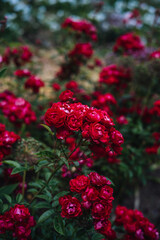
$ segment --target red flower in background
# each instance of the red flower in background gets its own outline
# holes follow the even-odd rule
[[[44,87],[44,82],[40,79],[37,77],[33,75],[31,76],[26,80],[25,84],[25,88],[28,89],[28,88],[32,89],[34,93],[38,93],[40,88],[43,87]]]
[[[22,69],[24,70],[20,69],[18,71],[17,69],[14,73],[14,75],[20,78],[24,77],[28,77],[31,76],[31,72],[27,69]]]
[[[121,50],[123,53],[127,54],[137,51],[143,50],[144,48],[144,46],[139,36],[133,33],[127,33],[123,35],[118,38],[115,45],[114,46],[113,50],[115,51],[113,52],[117,52]]]
[[[5,125],[0,123],[0,164],[1,166],[1,162],[5,156],[9,155],[11,152],[12,145],[18,140],[21,138],[16,134],[14,132],[10,132],[6,130],[5,129]]]
[[[8,91],[6,91],[0,94],[0,108],[5,116],[12,122],[16,125],[20,125],[23,123],[27,124],[28,125],[31,123],[36,121],[36,117],[35,112],[33,112],[31,108],[31,104],[29,102],[22,98],[16,98],[16,96],[12,93]]]
[[[86,20],[74,20],[71,18],[66,18],[64,22],[62,24],[62,28],[64,28],[68,27],[75,31],[79,32],[77,33],[82,33],[87,35],[88,36],[94,41],[98,40],[97,39],[97,31],[94,25],[89,22]]]
[[[92,46],[90,43],[77,43],[74,48],[74,49],[69,52],[69,56],[72,57],[82,57],[89,58],[93,55],[93,51]]]
[[[101,72],[100,71],[99,82],[101,82],[109,85],[116,84],[120,84],[125,81],[126,82],[128,82],[130,79],[130,73],[129,69],[126,69],[122,67],[118,67],[117,65],[113,64],[108,66],[107,66],[103,68]]]
[[[160,50],[159,50],[152,52],[149,57],[151,59],[160,59]]]
[[[127,234],[126,235],[124,239],[136,239],[134,240],[143,239],[141,240],[146,239],[158,240],[159,238],[159,234],[157,230],[154,225],[155,224],[150,223],[148,219],[144,217],[142,213],[140,211],[136,210],[127,209],[126,207],[121,206],[117,206],[115,211],[116,215],[115,223],[118,225],[123,225],[124,228]]]

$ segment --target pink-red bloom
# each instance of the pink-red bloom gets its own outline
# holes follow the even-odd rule
[[[31,90],[35,93],[38,93],[40,88],[43,87],[44,87],[44,82],[40,79],[37,77],[33,75],[31,76],[26,80],[25,84],[25,88],[28,89],[33,89]]]
[[[115,53],[116,52],[121,51],[126,54],[131,54],[136,51],[139,51],[144,49],[144,46],[139,36],[133,33],[129,33],[125,34],[121,36],[117,39],[116,44],[115,44],[113,49]]]
[[[28,208],[27,208],[23,205],[16,204],[13,208],[9,208],[11,209],[3,214],[5,215],[0,215],[0,234],[4,234],[9,231],[13,233],[12,234],[13,238],[17,238],[18,240],[29,239],[31,232],[31,228],[36,224],[34,219],[33,216],[31,216]]]
[[[21,138],[16,134],[14,132],[10,132],[6,130],[5,129],[5,125],[4,125],[0,123],[0,164],[1,166],[1,162],[3,158],[11,153],[11,149],[13,144],[19,139]]]
[[[82,210],[80,201],[76,198],[69,195],[61,197],[60,196],[59,202],[62,207],[61,217],[65,217],[69,219],[69,218],[78,217],[82,215]]]
[[[96,41],[97,39],[97,31],[94,25],[89,22],[86,20],[73,20],[73,19],[69,17],[70,18],[66,18],[62,25],[62,28],[66,28],[66,27],[70,28],[75,31],[79,33],[81,33],[85,34],[90,37],[93,41]]]

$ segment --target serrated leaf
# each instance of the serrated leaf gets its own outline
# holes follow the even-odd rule
[[[49,218],[54,214],[54,211],[50,209],[50,210],[45,211],[39,218],[38,220],[38,224],[39,224],[45,221]]]
[[[64,235],[65,235],[64,232],[65,227],[63,221],[62,217],[60,216],[56,216],[54,219],[54,228],[59,234]]]
[[[2,162],[16,168],[20,168],[21,166],[18,162],[11,160],[6,160]]]

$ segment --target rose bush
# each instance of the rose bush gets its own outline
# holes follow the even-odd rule
[[[123,19],[125,31],[118,36],[104,57],[104,47],[102,61],[100,57],[100,43],[98,46],[98,32],[94,24],[87,20],[68,17],[60,24],[66,37],[63,51],[59,51],[61,56],[58,70],[54,70],[54,75],[48,82],[38,70],[41,66],[37,59],[40,53],[37,47],[19,44],[14,47],[10,44],[2,49],[0,59],[0,77],[5,83],[0,94],[0,218],[0,239],[11,240],[44,239],[103,240],[112,240],[116,239],[127,240],[159,240],[158,217],[154,224],[140,211],[141,207],[140,189],[142,185],[148,186],[151,178],[159,168],[160,138],[160,131],[159,127],[160,113],[159,63],[160,56],[158,48],[149,49],[150,42],[145,34],[141,37],[135,29],[130,29],[127,24],[132,20],[136,20],[136,26],[143,25],[140,13],[137,9],[133,9],[128,17]],[[132,197],[131,204],[126,202]],[[8,83],[6,77],[10,79]]]

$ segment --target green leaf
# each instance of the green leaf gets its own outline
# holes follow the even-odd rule
[[[38,202],[35,206],[35,208],[51,208],[51,205],[47,202],[43,202],[45,201],[41,202]]]
[[[36,182],[33,182],[29,183],[29,186],[39,188],[43,187],[42,186],[42,185]]]
[[[7,164],[13,167],[20,168],[21,166],[18,162],[11,160],[6,160],[2,162],[6,164]]]
[[[94,232],[96,233],[92,236],[92,240],[101,240],[102,239],[102,235],[98,233]]]
[[[58,206],[59,206],[59,201],[57,200],[52,203],[52,207],[54,208]]]
[[[12,201],[12,198],[7,194],[4,194],[4,196],[9,203],[13,202]]]
[[[16,197],[16,202],[19,203],[23,200],[23,198],[22,194],[18,193]]]
[[[51,209],[46,211],[39,217],[38,224],[39,224],[45,221],[49,218],[54,214],[54,211]]]
[[[50,128],[50,127],[44,124],[39,124],[42,126],[53,136],[54,134]]]
[[[37,195],[37,198],[43,199],[47,201],[48,202],[50,202],[50,198],[48,196],[44,195]]]
[[[7,69],[8,68],[2,68],[4,69],[0,70],[0,78],[3,76]]]
[[[7,210],[8,210],[8,206],[9,208],[8,204],[4,204],[2,209],[3,213]]]
[[[22,172],[26,171],[28,169],[25,167],[17,167],[13,169],[11,175]]]
[[[61,216],[57,216],[55,217],[53,223],[54,221],[54,228],[59,234],[64,235],[65,235],[64,232],[65,227],[64,224],[63,220]]]
[[[18,184],[19,183],[15,184],[4,186],[0,188],[0,195],[3,194],[10,194],[17,188]]]

